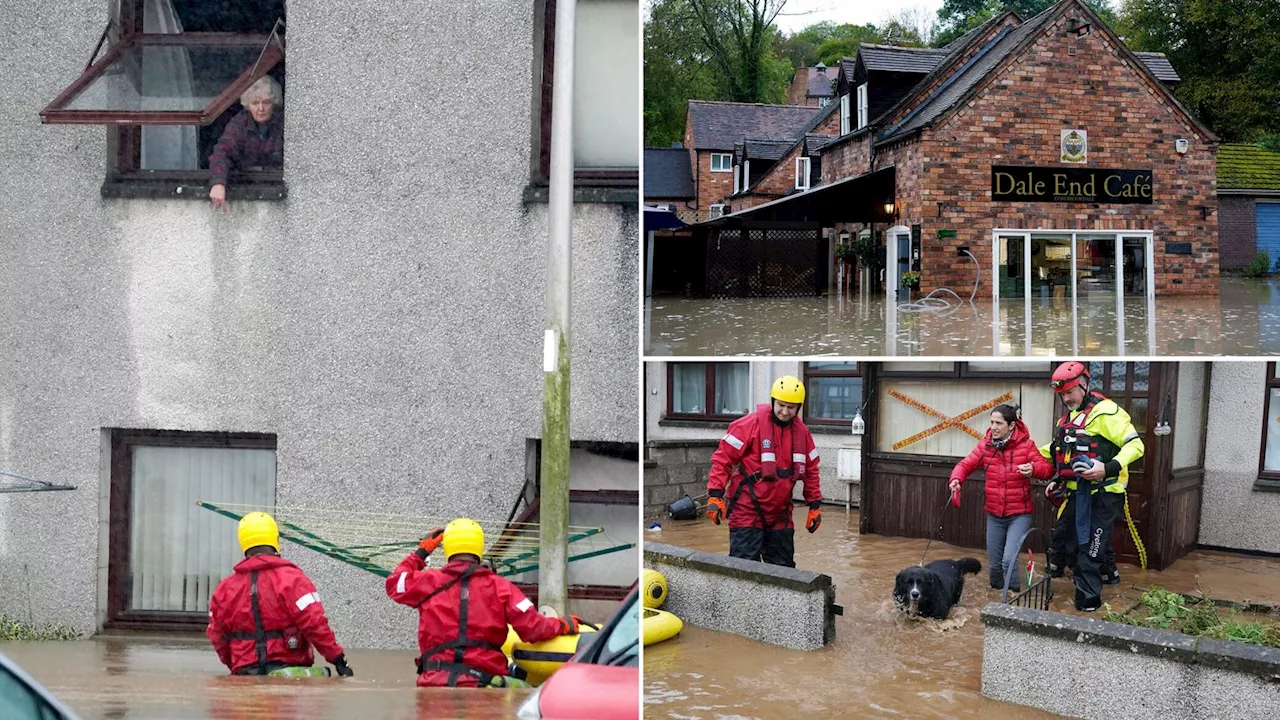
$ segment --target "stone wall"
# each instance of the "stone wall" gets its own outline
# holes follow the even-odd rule
[[[644,518],[665,516],[667,505],[687,494],[693,499],[706,494],[707,480],[711,465],[710,458],[719,443],[720,432],[716,439],[698,440],[655,440],[648,443],[648,455],[644,464]]]

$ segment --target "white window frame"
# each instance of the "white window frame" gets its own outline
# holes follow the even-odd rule
[[[741,188],[744,193],[751,185],[749,169],[749,160],[744,160],[742,167],[742,177]]]
[[[796,158],[795,171],[795,188],[801,190],[807,190],[810,186],[810,157],[801,156]]]
[[[859,130],[864,127],[869,123],[868,114],[869,105],[868,100],[868,83],[863,83],[857,87],[857,126]]]
[[[841,135],[847,134],[851,131],[850,122],[850,103],[848,93],[840,96],[840,129]]]
[[[733,170],[733,190],[734,194],[738,193],[740,189],[740,173],[741,167],[738,165],[734,165]]]
[[[714,203],[709,206],[709,218],[714,219],[723,216],[725,204],[721,203]]]
[[[819,99],[819,107],[824,108],[830,104],[830,97],[825,96],[821,96]]]
[[[710,168],[711,172],[731,172],[732,168],[732,153],[711,153],[710,158]],[[722,166],[717,169],[717,158],[723,158],[720,164]]]

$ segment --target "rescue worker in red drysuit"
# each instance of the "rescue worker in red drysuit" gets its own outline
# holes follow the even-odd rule
[[[1127,412],[1112,400],[1089,388],[1090,374],[1086,365],[1069,360],[1056,368],[1051,379],[1051,386],[1068,410],[1055,425],[1053,442],[1039,449],[1054,465],[1056,473],[1045,494],[1056,501],[1065,497],[1051,535],[1049,556],[1050,574],[1060,576],[1064,565],[1072,566],[1076,609],[1088,612],[1100,609],[1102,585],[1119,583],[1112,544],[1112,528],[1125,507],[1129,467],[1144,455],[1145,447]]]
[[[578,634],[580,617],[563,618],[543,616],[514,584],[480,564],[484,546],[483,529],[473,520],[457,517],[443,529],[435,529],[395,569],[386,580],[386,592],[392,600],[418,609],[420,617],[418,635],[420,655],[417,660],[418,686],[482,687],[530,687],[526,682],[505,675],[508,665],[502,649],[511,625],[525,642],[536,643],[561,635]],[[443,543],[447,564],[440,570],[425,569],[426,557]]]
[[[269,675],[299,677],[328,675],[327,669],[313,667],[313,646],[332,664],[340,676],[352,676],[353,672],[346,662],[342,646],[338,644],[330,627],[314,585],[300,568],[279,556],[279,532],[274,519],[266,513],[252,512],[241,518],[237,538],[246,558],[235,566],[234,573],[220,582],[210,599],[207,633],[221,661],[236,675]]]
[[[821,522],[821,491],[818,472],[819,454],[810,433],[798,415],[805,396],[805,387],[795,376],[784,376],[773,383],[769,404],[758,404],[756,411],[733,422],[713,455],[708,481],[709,498],[706,513],[718,526],[724,517],[729,520],[730,556],[794,568],[794,525],[792,521],[792,496],[796,482],[803,482],[803,497],[809,508],[805,526],[809,533],[816,532]]]

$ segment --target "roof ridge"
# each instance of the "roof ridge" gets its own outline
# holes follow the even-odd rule
[[[688,99],[689,103],[724,105],[751,107],[786,108],[791,109],[799,109],[812,111],[814,108],[806,106],[783,104],[775,104],[755,103],[731,101],[710,100]]]
[[[858,47],[864,47],[881,49],[898,50],[913,52],[925,51],[926,52],[944,53],[949,52],[943,48],[916,47],[906,46],[889,45],[877,43],[866,43],[860,42]]]

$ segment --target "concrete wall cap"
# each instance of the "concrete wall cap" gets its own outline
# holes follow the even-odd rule
[[[644,552],[646,566],[664,563],[687,567],[759,583],[772,585],[800,591],[811,591],[825,589],[832,586],[831,577],[824,574],[710,553],[657,543],[646,542]]]

